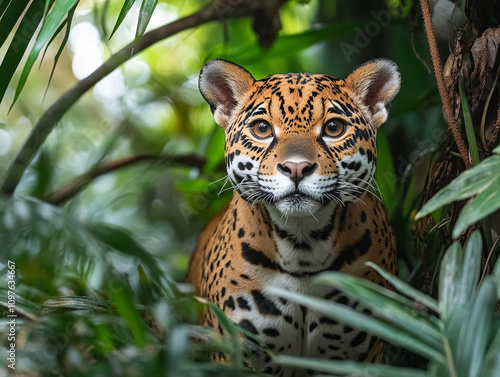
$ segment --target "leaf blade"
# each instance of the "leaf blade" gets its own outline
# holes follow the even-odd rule
[[[411,297],[417,301],[421,302],[429,308],[435,311],[435,312],[439,312],[439,307],[437,301],[431,297],[424,294],[420,291],[414,288],[400,279],[383,269],[379,266],[371,262],[366,262],[365,264],[373,268],[385,279],[390,283],[399,291],[407,296]]]
[[[144,34],[151,18],[155,8],[159,0],[143,0],[140,10],[139,15],[136,33],[135,40],[137,44]]]
[[[125,0],[123,5],[121,9],[114,27],[109,38],[110,39],[111,39],[119,27],[122,23],[124,19],[135,2],[137,0]]]
[[[498,173],[500,170],[500,156],[494,155],[482,161],[477,165],[467,170],[454,179],[451,183],[441,190],[423,206],[416,216],[416,219],[421,218],[439,208],[455,201],[465,199],[475,195],[485,190],[497,181]]]
[[[20,94],[26,83],[29,74],[35,62],[44,46],[49,42],[52,36],[56,31],[60,23],[65,15],[68,14],[73,7],[80,0],[58,0],[54,5],[48,15],[42,27],[35,43],[28,57],[20,77],[15,93],[13,102],[11,106],[16,102]]]
[[[427,373],[421,370],[391,366],[379,364],[376,365],[367,363],[361,363],[345,361],[339,361],[288,356],[286,355],[280,355],[273,358],[276,363],[292,367],[297,367],[316,370],[321,372],[342,374],[357,375],[367,377],[378,377],[382,375],[385,377],[399,377],[403,376],[408,377],[426,377]]]
[[[500,194],[498,190],[500,183],[500,175],[489,187],[468,202],[463,209],[458,218],[452,234],[455,239],[459,237],[469,226],[491,214],[500,208]]]
[[[350,326],[373,334],[392,343],[397,344],[423,356],[434,360],[445,361],[444,355],[438,351],[430,347],[425,343],[405,333],[382,321],[340,304],[309,296],[288,291],[275,287],[269,287],[266,291],[294,302],[297,302],[312,309],[320,312],[337,321],[348,324]]]

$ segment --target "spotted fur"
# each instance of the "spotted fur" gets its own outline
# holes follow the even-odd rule
[[[270,293],[268,287],[278,287],[331,300],[368,312],[338,290],[311,284],[311,277],[322,271],[341,271],[385,285],[383,279],[363,263],[369,260],[394,273],[396,269],[395,241],[381,202],[371,190],[375,171],[377,130],[386,120],[391,101],[399,90],[400,76],[396,65],[388,60],[380,59],[363,64],[344,79],[323,75],[302,73],[272,75],[257,81],[242,67],[223,60],[211,60],[204,66],[200,75],[200,91],[211,107],[216,121],[226,132],[226,161],[228,177],[235,189],[233,200],[225,210],[212,220],[202,234],[192,257],[187,278],[197,289],[200,295],[217,304],[230,319],[259,338],[264,347],[276,353],[342,360],[381,362],[382,344],[376,337],[332,320],[318,313]],[[262,372],[277,376],[312,376],[312,371],[286,368],[273,364],[262,347],[248,340]],[[201,323],[222,331],[213,314],[207,310],[201,318]]]

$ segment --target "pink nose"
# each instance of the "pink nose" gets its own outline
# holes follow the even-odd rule
[[[278,164],[278,170],[283,174],[288,177],[292,180],[296,182],[300,181],[306,176],[311,175],[315,171],[317,167],[316,163],[312,164],[306,161],[295,163],[297,162],[290,162],[288,161],[283,164]]]

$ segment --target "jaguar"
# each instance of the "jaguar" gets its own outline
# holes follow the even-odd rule
[[[383,361],[383,341],[367,332],[359,331],[275,294],[269,287],[280,287],[293,292],[312,295],[371,313],[339,290],[311,283],[312,277],[324,271],[341,271],[389,287],[388,283],[364,263],[370,261],[392,273],[397,269],[394,235],[388,222],[383,203],[374,190],[374,176],[376,169],[376,133],[386,120],[391,103],[400,88],[401,78],[397,65],[388,59],[376,59],[363,64],[341,79],[324,74],[295,73],[275,74],[256,81],[244,67],[222,59],[215,59],[204,64],[199,77],[200,92],[211,108],[215,121],[225,132],[225,159],[228,177],[235,191],[231,203],[209,223],[201,235],[190,260],[186,281],[193,285],[201,297],[216,304],[230,320],[254,335],[245,339],[262,373],[275,376],[294,377],[313,375],[311,370],[284,367],[273,363],[266,349],[277,354],[379,363]],[[219,334],[224,331],[213,311],[206,309],[200,316],[200,324],[210,326]],[[220,355],[219,362],[231,362]]]

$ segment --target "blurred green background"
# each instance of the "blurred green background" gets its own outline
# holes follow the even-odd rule
[[[434,78],[429,69],[428,47],[418,7],[410,1],[344,1],[312,0],[285,2],[280,12],[282,28],[272,46],[264,50],[258,45],[251,18],[216,21],[175,34],[135,56],[93,87],[63,116],[35,156],[12,197],[0,196],[0,273],[5,274],[8,259],[16,263],[18,326],[18,370],[46,375],[145,375],[187,373],[198,375],[222,372],[202,363],[187,367],[187,357],[198,352],[188,339],[199,305],[174,283],[182,282],[191,251],[202,228],[231,198],[230,190],[218,195],[222,185],[224,136],[196,88],[200,68],[211,58],[225,58],[243,66],[258,79],[274,73],[301,72],[325,73],[341,78],[358,65],[372,58],[385,57],[397,62],[402,76],[402,90],[393,103],[388,121],[379,132],[377,181],[398,239],[401,277],[409,282],[422,271],[421,255],[414,245],[413,218],[420,205],[419,197],[426,179],[430,155],[436,148],[445,128]],[[52,40],[42,60],[38,59],[19,98],[11,108],[23,64],[11,78],[2,77],[7,89],[0,105],[0,177],[4,174],[41,115],[69,88],[97,68],[121,47],[134,40],[141,4],[137,0],[114,35],[109,38],[124,2],[111,0],[81,0],[75,10],[66,44],[64,31]],[[175,1],[160,0],[152,12],[148,30],[191,14],[208,2],[199,0]],[[50,200],[86,173],[90,184],[56,204]],[[144,155],[143,160],[95,177],[96,171],[121,159]],[[3,57],[13,37],[12,32],[0,50]],[[52,78],[49,83],[56,56],[65,42]],[[437,245],[436,256],[445,248]],[[0,286],[3,297],[6,287]]]

